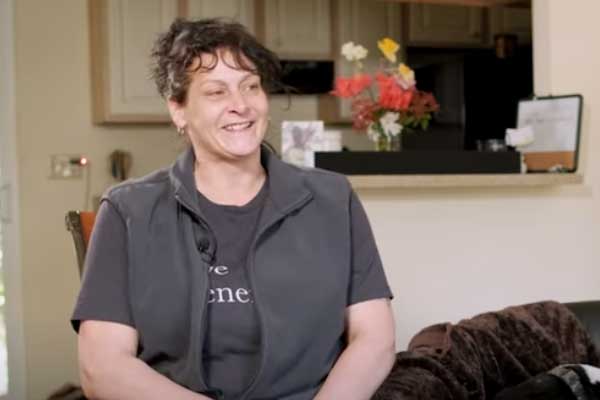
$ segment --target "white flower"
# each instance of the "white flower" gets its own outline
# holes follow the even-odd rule
[[[358,61],[363,59],[367,57],[368,51],[366,48],[360,45],[356,45],[351,41],[344,44],[341,49],[341,54],[349,61]]]
[[[380,119],[379,121],[386,135],[391,136],[395,136],[401,133],[403,126],[397,122],[399,118],[399,113],[391,112],[386,112]]]
[[[354,49],[355,60],[357,60],[358,61],[366,58],[368,54],[368,50],[364,47],[360,45],[356,45]]]

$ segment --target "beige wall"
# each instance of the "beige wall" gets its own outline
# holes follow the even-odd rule
[[[61,0],[49,2],[36,0],[17,0],[16,5],[16,41],[18,171],[20,186],[22,233],[21,237],[28,399],[44,399],[50,391],[57,388],[65,382],[77,380],[76,353],[76,336],[70,328],[68,322],[79,282],[72,242],[64,227],[65,210],[83,208],[85,185],[83,180],[65,181],[48,179],[51,154],[85,154],[90,158],[92,193],[99,193],[110,183],[106,160],[109,153],[118,148],[132,152],[134,159],[132,175],[139,175],[166,164],[175,156],[178,145],[174,131],[165,127],[100,127],[92,125],[91,119],[87,0]]]
[[[556,93],[582,92],[586,100],[583,157],[586,179],[585,185],[552,189],[459,189],[451,190],[365,191],[360,193],[369,214],[396,297],[394,301],[398,330],[398,346],[403,347],[414,332],[427,324],[443,320],[454,320],[470,314],[511,304],[547,298],[562,300],[597,298],[600,293],[600,248],[598,244],[600,224],[600,205],[596,196],[599,189],[600,159],[590,150],[600,145],[600,95],[599,80],[592,66],[600,64],[600,54],[593,39],[600,34],[595,18],[600,11],[598,0],[535,0],[546,27],[535,39],[545,41],[547,51],[536,55],[536,73],[543,77],[537,85]],[[133,175],[139,175],[170,162],[177,151],[177,143],[171,130],[165,127],[99,127],[91,124],[86,0],[18,1],[16,5],[16,34],[18,170],[20,186],[22,264],[28,399],[40,399],[66,381],[77,381],[76,338],[69,327],[68,320],[79,283],[72,244],[63,224],[64,211],[83,207],[85,185],[83,181],[58,181],[48,179],[50,154],[58,153],[83,153],[91,159],[92,193],[99,193],[109,182],[106,160],[108,153],[117,148],[131,151],[134,158]],[[313,118],[314,104],[308,100],[297,117]]]

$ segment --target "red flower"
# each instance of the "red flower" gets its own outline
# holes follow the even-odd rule
[[[384,108],[400,111],[408,109],[415,91],[410,89],[406,90],[401,87],[393,76],[388,76],[382,73],[378,73],[376,76],[380,94],[379,99],[379,104]]]
[[[354,97],[360,93],[371,85],[372,80],[370,76],[365,74],[359,74],[350,78],[346,78],[340,77],[336,78],[335,87],[331,94],[343,98],[349,98]]]
[[[427,114],[438,111],[439,109],[439,105],[436,101],[434,97],[431,93],[420,91],[416,91],[411,103],[411,108],[415,117],[417,118],[421,118]]]
[[[362,130],[366,128],[374,120],[375,114],[379,107],[376,103],[369,99],[365,98],[353,100],[351,108],[352,112],[353,128],[358,130]]]

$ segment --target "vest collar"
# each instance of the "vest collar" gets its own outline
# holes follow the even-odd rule
[[[312,196],[312,192],[305,186],[302,170],[283,162],[275,155],[263,147],[261,151],[261,162],[267,173],[267,179],[269,187],[269,196],[276,212],[284,215],[307,202]],[[171,182],[174,188],[176,199],[183,205],[198,216],[202,215],[198,207],[194,174],[195,155],[192,147],[190,147],[180,155],[172,166],[169,173]]]

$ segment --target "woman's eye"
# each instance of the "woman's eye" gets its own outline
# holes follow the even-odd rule
[[[246,90],[252,92],[260,90],[261,87],[259,83],[253,83],[246,86]]]
[[[222,90],[214,90],[212,91],[208,91],[207,94],[208,96],[212,96],[212,97],[216,96],[220,96],[224,94],[225,92]]]
[[[221,87],[217,86],[209,86],[205,87],[202,93],[203,95],[211,98],[224,96],[226,93],[226,88]]]

